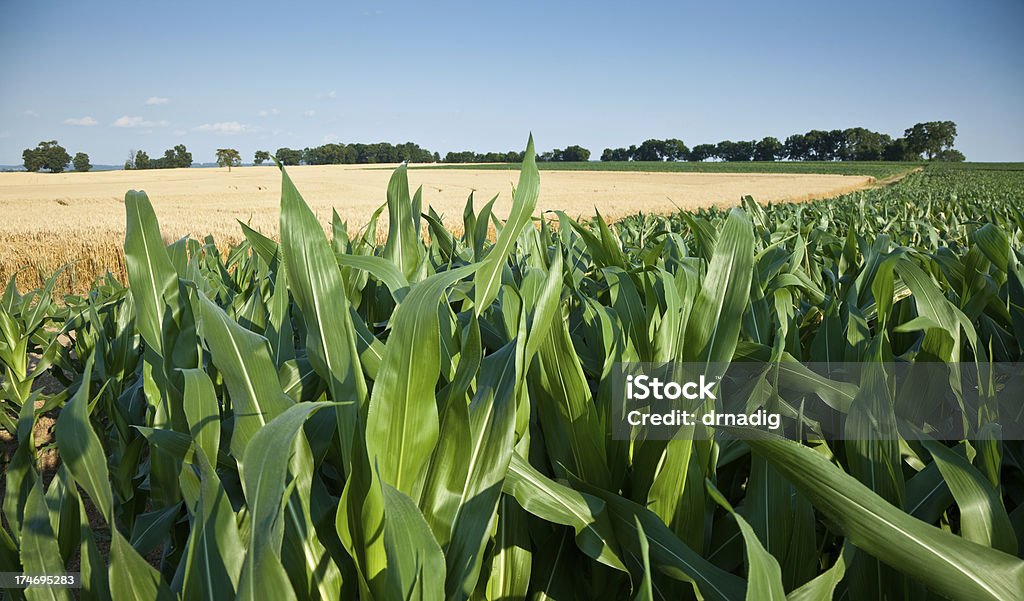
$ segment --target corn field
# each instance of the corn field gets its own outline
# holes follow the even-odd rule
[[[394,172],[387,190],[385,244],[378,244],[377,218],[357,232],[335,216],[328,236],[282,168],[279,242],[240,224],[245,240],[222,254],[213,240],[181,239],[166,246],[148,196],[134,190],[125,195],[127,286],[105,277],[86,295],[53,299],[57,274],[41,289],[22,294],[13,277],[0,300],[0,425],[14,442],[4,465],[0,573],[80,574],[81,590],[35,586],[6,589],[6,599],[190,600],[515,599],[793,599],[1024,599],[1024,443],[999,437],[999,414],[966,415],[971,435],[957,441],[866,436],[831,441],[808,427],[799,441],[755,432],[660,441],[615,439],[611,434],[612,370],[624,362],[765,363],[826,361],[971,363],[1020,362],[1024,330],[1024,171],[935,166],[891,186],[807,204],[759,205],[749,198],[732,210],[579,222],[562,213],[534,214],[541,185],[531,139],[506,222],[468,201],[459,225],[434,212],[421,192],[410,193],[404,165]],[[781,396],[768,376],[757,381],[765,402],[783,403],[799,421],[801,404],[832,403],[844,415],[886,396],[868,382],[842,404],[824,382]],[[57,414],[51,448],[37,445],[38,419]],[[46,374],[64,383],[59,392],[43,392],[36,382]],[[37,459],[52,451],[60,460],[45,470]]]

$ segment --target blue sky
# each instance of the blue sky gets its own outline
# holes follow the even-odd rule
[[[788,135],[808,130],[862,126],[896,135],[917,121],[952,119],[959,125],[958,147],[973,161],[1024,160],[1024,3],[1018,2],[819,2],[483,3],[292,3],[7,2],[0,5],[0,164],[20,164],[22,149],[55,137],[71,152],[86,151],[95,163],[123,163],[132,148],[157,156],[176,143],[185,143],[197,161],[213,161],[216,147],[235,147],[250,161],[254,150],[312,146],[327,142],[413,141],[436,151],[522,149],[531,130],[542,150],[579,143],[599,155],[603,147],[628,145],[652,137],[681,137],[687,144]]]

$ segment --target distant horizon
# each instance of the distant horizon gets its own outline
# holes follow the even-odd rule
[[[253,2],[242,7],[193,3],[144,6],[119,0],[97,6],[66,2],[6,7],[0,27],[0,54],[17,59],[0,64],[0,164],[20,165],[22,150],[55,138],[72,154],[86,152],[94,164],[123,164],[131,150],[145,150],[152,158],[181,142],[203,163],[219,148],[237,148],[248,161],[256,150],[314,147],[328,142],[414,142],[434,152],[522,150],[531,131],[541,152],[577,144],[594,152],[639,143],[648,138],[680,138],[688,145],[786,136],[807,131],[863,127],[898,137],[916,122],[953,120],[960,131],[955,145],[971,162],[1022,162],[1024,152],[1024,41],[1017,30],[1024,19],[1024,4],[1007,0],[971,5],[950,1],[841,5],[804,2],[681,5],[663,2],[624,6],[616,3],[484,5],[460,3],[309,3],[288,12],[271,3]]]

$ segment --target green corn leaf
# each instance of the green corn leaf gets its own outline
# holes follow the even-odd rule
[[[367,456],[362,431],[357,431],[353,452],[352,468],[343,492],[336,518],[335,526],[340,539],[349,555],[353,558],[359,578],[360,595],[365,597],[386,598],[387,590],[385,570],[388,562],[385,544],[385,505],[381,483]]]
[[[998,493],[988,482],[977,468],[970,464],[965,457],[942,444],[932,440],[925,440],[921,442],[932,456],[960,509],[961,533],[965,539],[1002,551],[1011,555],[1017,555],[1017,540],[1009,517]]]
[[[783,587],[781,570],[777,561],[762,545],[754,530],[746,520],[734,510],[732,506],[713,485],[710,481],[705,481],[709,496],[720,506],[733,516],[739,527],[746,546],[748,574],[746,597],[747,601],[783,601],[786,597]]]
[[[247,446],[258,431],[276,417],[292,406],[293,401],[282,391],[275,367],[271,359],[269,346],[265,338],[244,328],[228,317],[226,313],[199,292],[195,306],[203,340],[210,350],[214,362],[223,375],[230,394],[235,418],[235,426],[231,441],[231,451],[236,458],[244,457]]]
[[[65,567],[62,561],[56,536],[51,526],[48,512],[45,502],[41,482],[35,478],[29,491],[24,512],[24,521],[21,533],[21,561],[25,574],[40,574],[57,575],[65,572]],[[44,600],[52,601],[70,601],[71,597],[69,589],[35,585],[25,589],[25,597],[31,601]]]
[[[856,553],[852,547],[844,545],[833,566],[828,569],[818,576],[791,592],[787,597],[787,601],[833,601],[836,588],[843,579],[846,573],[846,564],[851,554]]]
[[[384,256],[406,277],[412,276],[420,262],[420,243],[417,234],[418,212],[414,213],[413,204],[410,198],[407,167],[403,162],[393,173],[388,184],[387,199],[389,226],[388,238],[384,250]]]
[[[547,521],[572,527],[576,533],[577,545],[584,553],[606,565],[625,572],[615,536],[604,510],[604,504],[601,500],[551,480],[539,472],[517,453],[513,453],[503,488],[504,492],[514,497],[524,510]]]
[[[722,601],[743,598],[744,584],[742,580],[709,562],[684,543],[651,511],[618,495],[584,484],[584,489],[605,502],[610,520],[619,541],[630,556],[639,557],[639,546],[633,547],[640,534],[636,527],[637,521],[641,524],[648,542],[650,559],[659,571],[676,580],[690,583],[698,594],[707,599]]]
[[[498,522],[493,540],[494,545],[490,563],[491,567],[485,594],[488,601],[506,600],[513,601],[521,601],[526,599],[532,570],[533,556],[527,529],[528,516],[510,495],[502,494],[498,509]]]
[[[63,409],[55,427],[56,440],[60,454],[77,484],[82,487],[108,523],[113,523],[113,501],[107,465],[103,447],[91,424],[89,416],[89,380],[91,376],[93,363],[91,356],[87,361],[82,376],[82,384]]]
[[[437,274],[416,285],[392,316],[392,329],[374,387],[367,415],[367,447],[371,462],[379,470],[382,481],[415,498],[419,498],[424,476],[424,468],[436,443],[438,434],[438,416],[434,392],[440,372],[440,333],[438,306],[446,288],[455,282],[473,273],[480,265],[472,265]]]
[[[235,515],[219,478],[203,452],[198,452],[193,455],[196,460],[201,486],[188,545],[188,552],[185,558],[185,573],[181,599],[212,601],[234,597],[242,568],[244,550],[237,527]]]
[[[115,529],[112,533],[110,552],[110,569],[109,578],[111,589],[111,598],[115,601],[129,601],[141,599],[152,599],[156,601],[173,601],[176,597],[162,581],[159,572],[146,562],[144,558],[136,552],[120,532]]]
[[[211,465],[216,465],[220,444],[221,424],[219,406],[214,387],[212,382],[206,373],[198,369],[181,370],[185,385],[184,407],[189,426],[190,433],[198,449],[202,451]]]
[[[340,255],[336,258],[339,264],[366,271],[385,284],[396,301],[401,301],[408,291],[409,283],[401,270],[393,263],[380,257],[352,255]]]
[[[523,228],[530,224],[530,220],[539,196],[539,172],[536,166],[536,155],[531,134],[527,147],[525,156],[520,173],[520,177],[514,193],[511,212],[496,242],[482,262],[480,271],[475,279],[475,287],[474,304],[477,315],[481,314],[497,296],[501,281],[501,275],[508,257]]]
[[[238,599],[259,599],[271,593],[277,598],[294,598],[294,591],[281,564],[280,551],[284,528],[281,515],[286,493],[285,482],[294,439],[307,419],[316,411],[336,404],[327,402],[294,404],[255,434],[245,453],[244,464],[246,468],[242,482],[250,516],[250,542],[241,571],[238,592]]]
[[[761,454],[839,528],[856,547],[895,568],[925,583],[933,590],[952,599],[1014,599],[1024,587],[1024,561],[1012,556],[966,540],[917,520],[893,506],[810,449],[770,434],[749,430],[742,433],[747,443]]]
[[[166,305],[177,292],[177,273],[170,261],[160,233],[158,221],[148,198],[144,192],[129,191],[125,197],[127,220],[125,243],[125,261],[129,283],[135,299],[137,327],[145,342],[159,354],[163,353],[163,321]]]
[[[719,235],[704,281],[688,319],[683,344],[683,361],[710,364],[716,362],[727,362],[731,360],[736,348],[743,313],[747,303],[753,268],[753,250],[754,240],[751,222],[741,210],[733,209],[729,214]]]
[[[390,598],[416,599],[425,601],[445,598],[445,575],[444,555],[414,502],[399,490],[383,482],[383,499],[387,518],[384,533],[384,544],[387,554],[387,580]]]
[[[637,593],[634,597],[634,601],[655,601],[648,540],[641,523],[637,518],[635,522],[638,536],[638,541],[643,570],[642,577]]]
[[[327,384],[333,401],[341,403],[337,409],[342,454],[348,459],[361,408],[366,399],[367,391],[356,348],[355,331],[349,313],[349,304],[335,256],[323,230],[312,211],[299,194],[286,171],[282,167],[281,221],[281,246],[287,269],[288,287],[306,323],[306,349],[310,363]]]

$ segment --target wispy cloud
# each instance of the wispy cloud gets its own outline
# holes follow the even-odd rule
[[[112,123],[115,127],[126,128],[142,128],[165,127],[168,125],[168,121],[153,121],[147,120],[140,116],[122,116]]]
[[[222,134],[236,134],[248,131],[248,126],[235,121],[226,122],[208,123],[200,125],[197,129],[198,131],[211,132]]]
[[[23,110],[23,115],[29,117],[39,117],[39,115],[36,111],[32,110],[25,110],[24,112]]]
[[[333,90],[332,91],[317,94],[317,99],[337,99],[337,92]]]
[[[0,131],[0,139],[5,139],[11,137],[11,136],[10,132],[6,131]]]
[[[151,96],[145,102],[146,105],[162,105],[170,103],[170,99],[165,97]]]
[[[65,119],[64,123],[69,125],[82,126],[93,126],[97,124],[97,120],[90,116],[86,116],[81,118],[71,118]]]
[[[304,116],[308,117],[312,117],[316,115],[316,111],[311,109],[307,110],[306,109],[303,113]]]
[[[340,139],[338,135],[334,133],[330,133],[322,136],[322,144],[334,143],[338,142]]]
[[[261,117],[265,117],[273,115],[277,115],[281,112],[276,108],[270,108],[272,109],[267,109],[259,111],[258,114]]]

